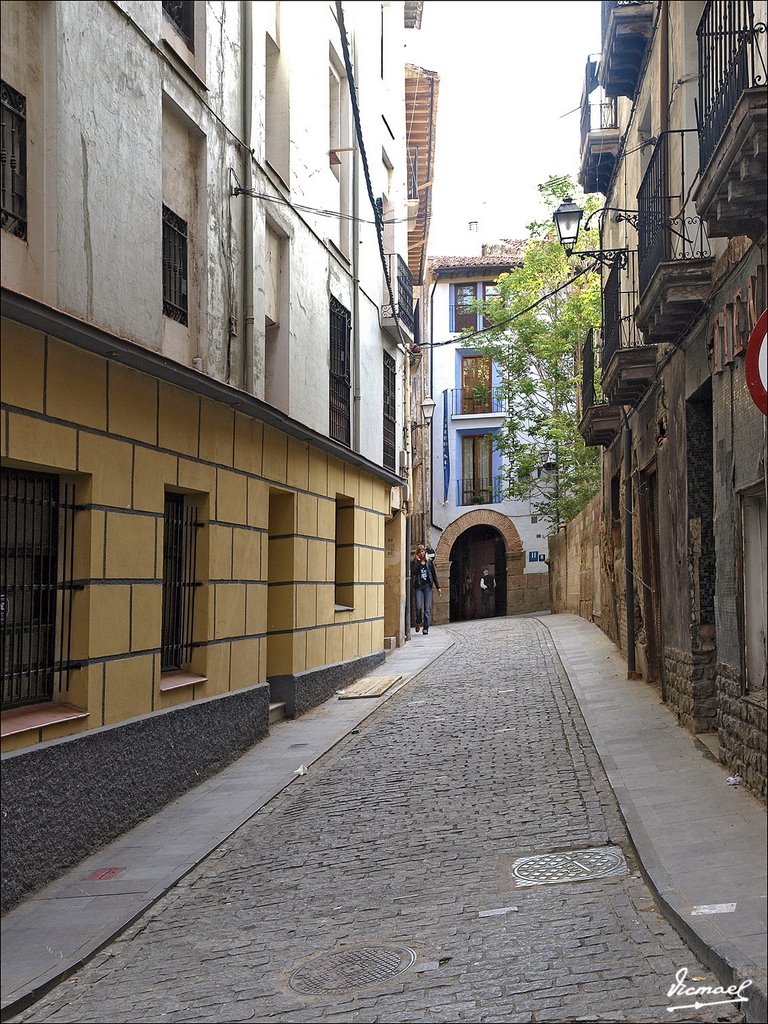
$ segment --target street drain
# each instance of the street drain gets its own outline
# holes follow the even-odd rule
[[[373,946],[333,952],[319,957],[303,965],[293,972],[289,980],[290,987],[299,992],[312,995],[341,993],[368,986],[398,975],[409,969],[416,962],[416,953],[408,947]]]
[[[514,861],[510,868],[517,887],[575,881],[626,874],[628,869],[622,850],[616,847],[605,847],[584,850],[570,851],[520,858]]]

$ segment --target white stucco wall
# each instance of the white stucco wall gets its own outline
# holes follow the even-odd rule
[[[329,427],[329,294],[353,311],[353,278],[359,279],[359,329],[354,339],[352,392],[359,395],[360,426],[351,446],[375,463],[382,463],[382,351],[397,355],[399,386],[402,390],[403,356],[380,326],[380,307],[388,301],[360,152],[341,152],[343,189],[329,164],[329,68],[343,69],[342,50],[332,4],[290,2],[253,4],[253,119],[251,140],[244,140],[242,4],[220,0],[195,4],[195,53],[188,50],[158,2],[84,0],[37,5],[11,1],[4,5],[4,24],[15,25],[4,51],[29,54],[17,77],[30,94],[31,224],[25,262],[12,258],[17,279],[5,282],[102,328],[240,387],[245,386],[242,246],[245,203],[253,213],[254,297],[253,392],[265,400],[265,323],[267,222],[283,236],[288,266],[282,278],[287,380],[277,403],[289,416],[326,435]],[[396,223],[386,229],[394,251],[407,258],[403,27],[403,3],[385,4],[384,68],[381,63],[381,5],[351,1],[343,6],[352,40],[363,131],[375,197],[386,193]],[[190,323],[186,331],[162,315],[162,212],[163,195],[196,212],[190,214]],[[290,132],[288,181],[284,182],[264,162],[267,33],[282,58]],[[353,254],[351,221],[310,212],[302,207],[351,213],[354,162],[359,164],[359,240]],[[233,197],[233,185],[244,182],[244,142],[253,148],[253,188],[273,199]],[[340,143],[356,145],[349,104]]]

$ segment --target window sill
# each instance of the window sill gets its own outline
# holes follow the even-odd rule
[[[348,606],[339,604],[335,604],[334,609],[337,613],[350,611],[354,611],[354,606]]]
[[[196,55],[182,42],[180,35],[178,45],[175,40],[166,36],[162,37],[162,44],[167,54],[175,58],[174,65],[181,74],[189,76],[194,86],[205,93],[210,92],[205,82],[199,75],[195,69],[197,65]]]
[[[207,681],[207,677],[202,676],[179,670],[168,672],[161,674],[160,689],[161,692],[166,692],[202,683]]]
[[[0,732],[3,738],[22,733],[41,729],[47,726],[89,717],[89,712],[64,704],[50,703],[46,702],[1,712]]]

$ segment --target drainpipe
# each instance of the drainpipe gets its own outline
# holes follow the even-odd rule
[[[660,38],[659,90],[660,98],[660,134],[668,130],[669,126],[669,5],[668,0],[662,0],[661,7]]]
[[[353,288],[352,295],[352,321],[353,371],[354,378],[353,401],[352,446],[354,451],[361,452],[361,366],[359,272],[359,222],[360,142],[352,151],[352,265]],[[352,37],[352,56],[354,80],[359,82],[356,33]]]
[[[430,396],[434,399],[433,391],[434,387],[434,323],[433,306],[435,290],[438,282],[436,277],[433,283],[430,293],[429,308],[430,332],[429,357],[430,377]],[[430,497],[430,524],[432,528],[441,529],[434,522],[433,514],[434,506],[434,476],[433,472],[434,458],[434,416],[429,428],[430,432],[430,471],[429,475],[430,485],[429,489]]]
[[[243,354],[244,364],[242,377],[244,390],[250,394],[254,394],[254,313],[253,204],[250,199],[242,202],[243,212],[243,305],[244,309]],[[241,13],[243,28],[242,58],[243,64],[242,89],[243,119],[243,137],[246,148],[244,156],[244,190],[253,189],[252,115],[253,97],[253,39],[252,6],[250,0],[241,0]]]
[[[633,493],[631,465],[632,433],[627,419],[623,431],[623,453],[625,480],[624,501],[624,550],[626,606],[627,654],[627,678],[636,678],[634,614],[635,593],[634,595],[632,516]]]

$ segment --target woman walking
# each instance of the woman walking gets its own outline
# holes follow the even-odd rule
[[[411,575],[414,587],[416,620],[416,632],[420,631],[423,623],[423,630],[424,636],[428,634],[431,617],[432,591],[433,585],[441,594],[441,590],[433,562],[428,559],[425,546],[420,544],[416,549],[416,554],[411,566]]]

